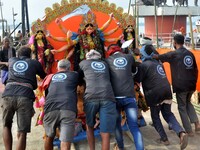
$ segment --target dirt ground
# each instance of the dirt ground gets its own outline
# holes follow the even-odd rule
[[[179,143],[179,139],[176,134],[175,132],[168,130],[168,128],[167,124],[163,121],[163,125],[164,125],[171,145],[167,146],[161,145],[156,143],[155,140],[159,138],[158,134],[157,133],[153,127],[148,124],[151,120],[150,116],[149,111],[145,113],[143,113],[143,115],[147,123],[147,126],[143,127],[140,128],[143,135],[144,142],[146,150],[179,150],[180,148]],[[27,150],[43,150],[44,145],[43,138],[44,131],[42,126],[35,126],[37,116],[39,112],[40,111],[36,110],[36,115],[33,117],[32,122],[32,128],[31,133],[28,134],[27,141]],[[200,150],[200,133],[195,133],[195,136],[189,138],[188,146],[187,146],[186,150]],[[131,149],[135,150],[134,144],[130,137],[130,133],[128,132],[124,132],[124,138],[125,146],[126,150],[130,150]],[[90,149],[88,147],[87,140],[83,140],[83,141],[76,143],[74,143],[71,149],[80,150],[86,150]],[[12,129],[14,143],[13,144],[13,149],[15,149],[16,140],[17,140],[16,136],[17,130],[16,119],[16,115],[15,117]],[[173,102],[172,109],[172,110],[179,121],[180,123],[180,118],[177,109],[177,104]],[[100,150],[101,148],[101,139],[97,137],[96,142],[96,150]],[[110,145],[111,149],[112,149],[115,142],[114,136],[112,134]],[[3,140],[1,137],[0,142],[0,150],[4,150]],[[2,129],[3,129],[2,125],[2,121],[0,121],[0,135],[2,135]],[[1,84],[0,86],[0,94],[1,94],[3,90],[3,86]],[[2,118],[2,113],[0,109],[0,118]],[[58,149],[56,146],[54,149]],[[200,120],[200,115],[199,118]],[[193,128],[194,130],[194,125]]]

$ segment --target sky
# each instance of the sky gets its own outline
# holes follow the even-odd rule
[[[44,11],[46,7],[51,7],[52,9],[52,4],[56,3],[56,2],[60,3],[62,1],[60,0],[28,0],[29,21],[31,23],[39,18],[41,19],[45,14]],[[17,14],[15,17],[15,21],[16,19],[15,25],[16,25],[21,22],[21,0],[0,0],[2,4],[2,6],[3,18],[7,20],[8,24],[9,25],[13,25],[13,13],[12,9],[14,9],[14,13],[18,13]],[[108,0],[109,3],[115,3],[119,8],[119,6],[124,8],[124,11],[127,10],[129,4],[129,0]],[[190,5],[192,6],[194,2],[194,0],[188,0]],[[172,5],[172,0],[167,0],[167,4],[170,5]],[[133,3],[135,3],[135,0],[132,0]],[[1,19],[1,15],[0,17]]]

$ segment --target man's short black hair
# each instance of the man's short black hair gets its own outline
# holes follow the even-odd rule
[[[27,56],[25,57],[31,58],[31,48],[27,46],[21,46],[17,52],[18,53],[18,57],[23,56]]]
[[[153,46],[154,45],[146,45],[145,48],[145,53],[146,51],[147,55],[151,55],[153,51],[154,53],[155,49]]]
[[[181,34],[175,34],[174,39],[174,41],[178,44],[179,44],[183,45],[184,43],[184,36]]]

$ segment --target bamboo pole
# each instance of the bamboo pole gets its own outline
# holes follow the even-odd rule
[[[161,40],[163,37],[163,27],[164,15],[164,9],[163,11],[164,6],[162,9],[162,13],[161,16],[162,14],[161,27]]]
[[[178,11],[178,5],[176,5],[176,8],[174,18],[172,29],[172,33],[173,33],[175,25],[177,13]],[[170,49],[172,46],[172,37],[170,43]]]
[[[3,4],[1,1],[1,0],[0,1],[0,10],[1,14],[2,28],[2,35],[1,39],[3,40],[4,36],[4,23],[3,12],[2,8]]]
[[[192,44],[192,49],[195,49],[194,42],[193,29],[192,25],[192,21],[191,14],[187,15],[189,16],[190,28],[190,33]]]
[[[156,0],[154,0],[154,10],[155,16],[154,14],[155,19],[155,23],[156,35],[156,47],[158,48],[159,47],[158,44],[158,28],[157,17],[157,13]]]
[[[137,40],[136,45],[138,48],[139,44],[139,38],[138,40],[139,36],[139,6],[137,4],[137,35],[136,33]]]
[[[136,22],[135,35],[135,44],[137,48],[139,44],[138,43],[139,27],[139,7],[136,3],[136,0],[135,1],[135,9],[136,17],[135,18]]]
[[[128,15],[130,13],[131,1],[133,0],[129,0],[129,4],[128,11]]]
[[[138,28],[139,24],[138,15],[138,7],[136,3],[136,0],[135,1],[135,14],[133,14],[135,17],[136,22],[135,29],[135,45],[137,48],[139,44],[138,43]],[[134,12],[134,11],[133,10],[133,12]]]

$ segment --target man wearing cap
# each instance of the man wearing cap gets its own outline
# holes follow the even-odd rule
[[[151,116],[153,123],[154,126],[156,130],[159,134],[160,135],[160,139],[156,140],[157,142],[165,145],[169,145],[168,137],[167,136],[161,121],[160,118],[160,113],[161,111],[163,117],[168,124],[176,133],[180,139],[180,146],[181,150],[186,148],[188,141],[188,137],[187,135],[176,119],[173,113],[171,112],[172,96],[171,88],[165,73],[162,63],[152,58],[154,54],[155,48],[151,45],[146,45],[142,47],[140,51],[142,62],[139,66],[139,71],[138,76],[139,74],[139,80],[142,84],[143,89],[145,97],[147,104],[150,108]]]
[[[144,147],[142,135],[139,129],[137,119],[138,121],[137,109],[138,111],[137,103],[135,98],[134,87],[134,82],[132,74],[136,72],[136,64],[134,59],[131,54],[125,54],[121,53],[121,48],[117,45],[113,44],[108,47],[108,53],[109,57],[106,60],[109,66],[110,70],[111,81],[114,93],[117,103],[117,111],[118,115],[116,128],[115,133],[115,135],[117,143],[119,149],[122,150],[124,149],[123,136],[121,126],[121,110],[124,110],[126,115],[128,126],[133,137],[136,149],[139,150],[144,150]]]
[[[80,70],[83,72],[85,81],[86,83],[86,87],[84,97],[84,109],[86,116],[86,120],[87,136],[90,149],[90,150],[94,150],[95,148],[94,128],[95,122],[96,114],[99,113],[100,125],[100,132],[102,139],[102,149],[105,150],[109,150],[110,148],[110,134],[114,131],[116,123],[116,102],[114,96],[114,95],[110,81],[110,77],[108,65],[102,60],[101,59],[101,55],[98,51],[94,50],[90,50],[86,55],[86,60],[80,61],[82,62],[78,65],[80,66]]]
[[[53,142],[56,132],[56,128],[59,127],[60,131],[60,133],[61,149],[70,150],[71,144],[71,142],[73,142],[74,133],[75,129],[75,121],[77,110],[77,95],[76,88],[77,90],[78,80],[79,76],[77,72],[74,72],[70,71],[70,63],[67,59],[63,59],[59,61],[57,66],[58,72],[54,74],[51,78],[50,83],[46,89],[45,91],[46,95],[46,101],[44,107],[44,114],[45,112],[43,123],[44,121],[44,126],[47,137],[45,141],[45,150],[53,150]]]
[[[39,75],[43,79],[46,75],[40,63],[36,60],[31,60],[31,49],[26,46],[22,46],[18,51],[18,57],[14,57],[10,58],[8,63],[9,65],[9,77],[4,91],[2,95],[3,100],[2,101],[2,106],[1,106],[3,111],[2,115],[3,129],[3,135],[4,145],[6,150],[11,150],[13,141],[12,136],[12,132],[11,132],[14,114],[16,113],[18,130],[17,133],[17,143],[16,150],[26,150],[26,138],[27,134],[31,129],[31,120],[34,111],[33,107],[33,103],[35,99],[35,96],[33,90],[37,89],[37,84],[36,75]]]

